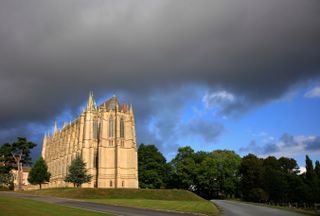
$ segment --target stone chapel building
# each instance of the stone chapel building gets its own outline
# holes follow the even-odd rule
[[[42,157],[46,160],[51,177],[50,182],[44,188],[73,186],[63,181],[68,171],[68,167],[77,154],[80,154],[86,164],[88,173],[92,175],[93,177],[90,183],[83,184],[82,187],[87,188],[138,188],[138,173],[136,135],[132,105],[120,104],[115,96],[98,106],[97,107],[92,93],[90,93],[86,109],[81,112],[80,116],[70,123],[65,123],[60,131],[55,124],[52,136],[48,133],[44,137],[42,151]]]

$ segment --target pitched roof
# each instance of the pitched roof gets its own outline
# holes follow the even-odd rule
[[[114,96],[105,102],[100,105],[99,107],[103,107],[107,109],[108,110],[114,110],[117,104],[118,108],[120,106],[119,103],[119,102],[116,96],[114,94]]]

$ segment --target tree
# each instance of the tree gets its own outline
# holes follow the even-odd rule
[[[294,175],[290,175],[288,181],[289,188],[288,201],[292,202],[301,203],[310,202],[310,194],[312,194],[312,192],[309,186],[305,183],[303,178],[304,176],[304,174],[300,176],[295,174]]]
[[[308,181],[312,181],[315,177],[315,172],[313,167],[313,163],[311,159],[310,159],[308,155],[306,155],[306,178]]]
[[[282,157],[278,159],[278,162],[280,167],[282,171],[287,173],[290,174],[298,174],[299,172],[299,168],[297,163],[295,159],[291,158]]]
[[[166,187],[168,175],[168,166],[165,158],[155,145],[147,145],[141,144],[138,149],[138,166],[139,184],[140,188],[162,188]]]
[[[74,187],[79,187],[84,183],[90,182],[92,178],[92,175],[88,175],[87,172],[86,167],[86,163],[83,161],[81,156],[79,155],[77,155],[75,159],[71,161],[71,164],[68,169],[68,173],[64,180],[66,182],[68,182],[73,183]]]
[[[17,169],[17,165],[12,153],[17,153],[21,154],[21,160],[20,162],[24,165],[31,165],[32,163],[31,155],[30,150],[34,148],[36,145],[35,143],[27,141],[27,139],[23,137],[18,137],[16,142],[10,143],[5,143],[0,146],[0,162],[4,165],[0,167],[0,174],[1,182],[10,187],[14,186],[13,185],[13,181],[12,174],[9,172],[13,169]]]
[[[320,191],[320,164],[318,160],[315,162],[315,169],[314,169],[317,179],[317,183],[319,193]],[[320,201],[320,195],[318,194],[317,199],[318,204]]]
[[[211,154],[204,158],[200,164],[198,164],[197,169],[197,175],[195,181],[196,188],[196,193],[203,197],[208,199],[219,196],[219,192],[220,186],[218,182],[218,175],[219,175],[217,167],[218,167],[218,163],[217,162]]]
[[[178,152],[176,156],[170,163],[170,164],[172,168],[172,172],[170,176],[170,187],[181,189],[185,189],[188,190],[195,186],[196,169],[195,156],[194,150],[191,147],[187,146],[178,149]]]
[[[200,164],[197,164],[198,170],[195,184],[199,194],[208,198],[230,196],[232,196],[236,194],[239,183],[238,172],[241,161],[240,156],[236,154],[232,151],[224,150],[216,150],[209,154],[204,158]]]
[[[30,150],[34,148],[37,145],[34,143],[29,141],[24,137],[18,137],[16,142],[3,144],[0,148],[0,162],[4,163],[6,167],[6,172],[9,172],[12,168],[16,168],[16,163],[13,157],[12,158],[12,153],[19,152],[23,153],[22,154],[21,160],[20,162],[25,165],[31,165],[32,163],[31,152]]]
[[[12,173],[0,173],[0,187],[3,186],[9,189],[13,189],[13,177]]]
[[[217,150],[212,153],[212,157],[214,157],[216,161],[217,159],[218,168],[217,166],[218,172],[218,182],[220,187],[220,191],[223,195],[230,196],[234,195],[236,193],[237,187],[239,183],[239,169],[241,161],[241,157],[234,152],[233,151],[223,150]]]
[[[295,159],[283,157],[282,157],[278,159],[278,161],[280,168],[281,174],[285,179],[285,184],[286,182],[285,188],[286,190],[284,191],[285,193],[283,197],[285,203],[286,202],[298,202],[304,199],[304,195],[305,195],[302,191],[298,191],[302,188],[303,188],[302,184],[303,184],[301,177],[297,174],[299,173],[299,168],[297,163]]]
[[[263,160],[262,182],[262,186],[265,191],[269,196],[269,201],[272,201],[276,203],[283,201],[286,201],[288,186],[287,180],[286,178],[287,168],[285,165],[283,169],[282,169],[279,162],[275,157],[271,156],[270,156]],[[285,158],[280,161],[285,162]]]
[[[313,168],[313,161],[308,157],[310,156],[306,155],[306,169],[305,182],[310,188],[312,192],[310,195],[311,200],[309,201],[315,202],[319,200],[320,200],[319,192],[320,190],[319,186],[316,172],[317,170]]]
[[[243,156],[241,163],[239,171],[241,176],[240,185],[242,193],[244,199],[250,201],[254,201],[258,202],[261,200],[252,200],[251,194],[251,190],[255,189],[255,191],[259,191],[258,195],[259,194],[265,196],[265,195],[264,191],[261,191],[262,187],[262,172],[263,168],[262,164],[262,160],[253,154],[250,154],[244,157]],[[261,197],[261,199],[262,199],[266,197]]]
[[[318,177],[320,180],[320,162],[317,160],[315,163],[315,170],[314,168],[315,173]]]
[[[41,190],[43,184],[47,182],[49,182],[51,174],[48,171],[48,167],[44,159],[42,157],[38,160],[37,160],[31,169],[29,173],[28,180],[31,184],[39,184]]]

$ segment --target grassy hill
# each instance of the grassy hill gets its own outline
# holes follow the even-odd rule
[[[36,195],[51,196],[85,200],[92,202],[116,205],[145,208],[176,211],[185,212],[189,212],[208,215],[217,215],[219,211],[213,203],[204,199],[189,191],[183,190],[155,189],[92,189],[82,188],[57,188],[53,189],[47,189],[23,192]]]
[[[0,215],[7,216],[26,216],[30,215],[35,216],[62,216],[60,215],[67,216],[108,216],[107,214],[79,209],[49,203],[41,201],[32,200],[16,198],[4,195],[0,195]]]
[[[180,190],[158,189],[107,189],[85,188],[55,188],[53,189],[48,189],[29,191],[26,193],[31,193],[37,195],[53,196],[69,198],[80,199],[97,199],[101,198],[106,199],[141,199],[164,200],[177,200],[200,201],[204,199],[189,191],[185,190]]]

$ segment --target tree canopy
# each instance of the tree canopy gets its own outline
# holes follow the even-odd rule
[[[168,171],[169,167],[166,162],[165,158],[155,145],[148,145],[140,144],[138,150],[138,166],[139,184],[140,188],[165,188],[167,183]]]
[[[31,151],[36,145],[36,144],[27,140],[26,138],[22,137],[18,137],[16,142],[10,143],[5,143],[0,146],[0,160],[1,164],[3,164],[0,168],[0,184],[2,184],[6,186],[6,187],[13,188],[13,177],[11,172],[9,172],[13,169],[17,169],[17,165],[15,160],[12,154],[16,153],[21,154],[21,160],[20,162],[25,166],[29,166],[32,164]]]
[[[241,157],[232,151],[224,150],[216,150],[206,156],[198,165],[196,181],[197,183],[197,190],[200,194],[204,195],[209,198],[215,197],[219,197],[232,196],[238,194],[239,176],[239,168],[241,161]]]
[[[197,169],[196,171],[195,153],[193,149],[191,147],[187,146],[188,147],[179,148],[176,156],[170,163],[171,168],[172,166],[172,170],[170,178],[170,183],[171,187],[182,189],[190,189],[194,187],[195,180],[196,174]]]
[[[32,165],[31,150],[37,145],[34,143],[29,141],[24,137],[18,137],[16,142],[10,143],[6,143],[0,146],[0,162],[6,163],[5,164],[6,169],[11,170],[11,169],[16,167],[16,163],[12,155],[12,153],[20,153],[22,154],[21,161],[20,161],[23,165],[27,165],[28,166]]]
[[[282,157],[278,158],[271,156],[264,158],[260,158],[253,154],[248,154],[242,158],[233,151],[223,150],[216,150],[212,152],[208,152],[200,151],[196,152],[189,146],[179,148],[177,154],[171,161],[167,163],[164,157],[154,145],[147,145],[141,144],[138,151],[139,165],[139,177],[140,187],[145,188],[173,188],[190,190],[205,198],[209,199],[213,198],[236,197],[249,201],[258,202],[262,202],[283,203],[288,202],[293,203],[305,203],[311,206],[315,202],[320,202],[320,164],[317,160],[314,165],[310,158],[306,155],[306,173],[299,175],[299,168],[296,161],[292,158]]]

